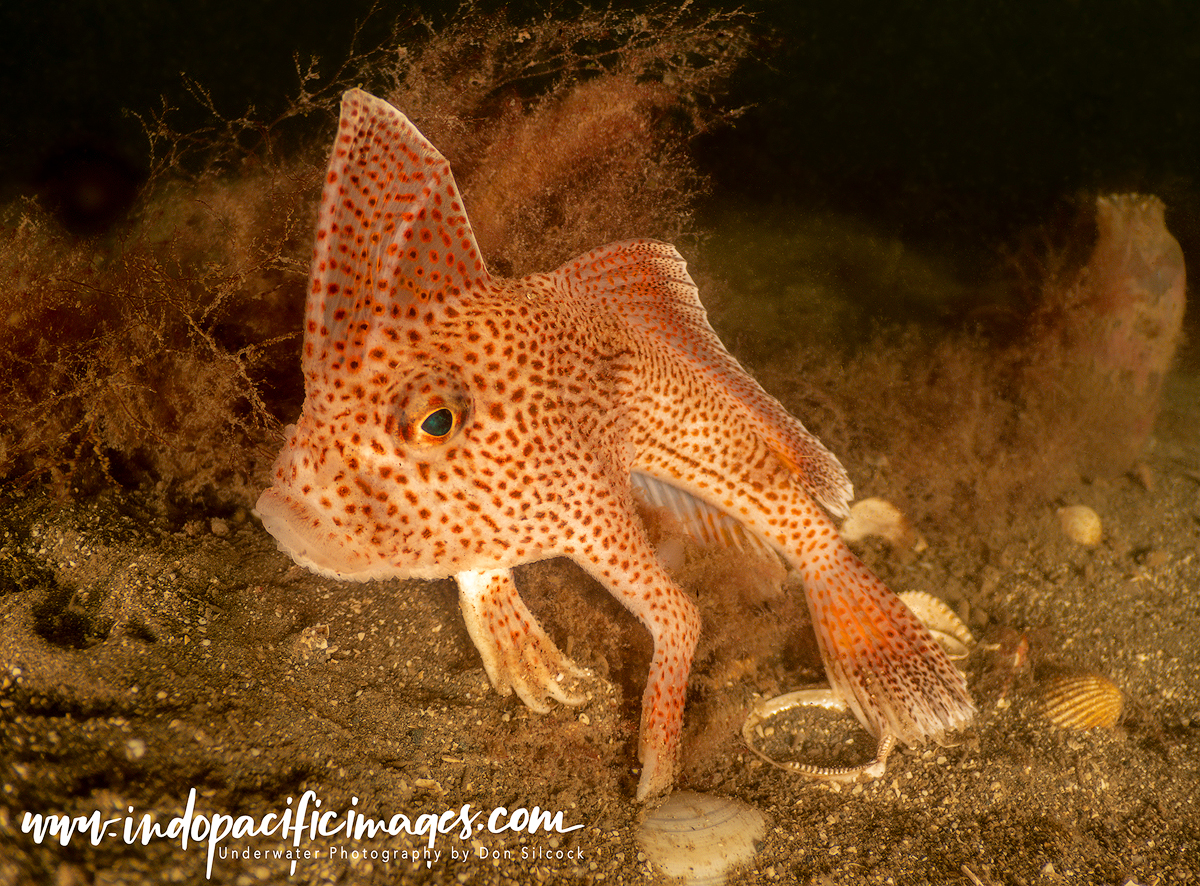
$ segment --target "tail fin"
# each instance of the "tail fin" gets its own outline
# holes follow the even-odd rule
[[[967,726],[976,714],[964,679],[926,628],[895,594],[867,569],[833,532],[810,545],[803,567],[804,584],[820,648],[831,685],[846,700],[862,724],[880,738],[890,734],[910,745],[929,739],[945,744],[947,734]]]

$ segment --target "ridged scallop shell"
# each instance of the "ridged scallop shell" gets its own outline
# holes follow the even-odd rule
[[[967,627],[944,601],[925,592],[917,591],[909,591],[898,595],[905,604],[930,631],[946,653],[949,658],[956,660],[966,658],[975,643],[975,639]]]
[[[1119,722],[1123,709],[1123,693],[1111,680],[1094,674],[1057,676],[1042,684],[1038,694],[1037,707],[1039,713],[1052,723],[1062,728],[1081,730],[1096,728],[1112,728]]]
[[[749,862],[757,852],[756,843],[765,836],[765,818],[758,810],[734,799],[708,794],[680,791],[671,795],[658,807],[648,812],[637,833],[637,839],[647,857],[663,875],[680,879],[689,886],[720,886],[734,867]]]

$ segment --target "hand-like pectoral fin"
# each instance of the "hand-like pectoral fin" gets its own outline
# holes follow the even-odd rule
[[[639,746],[639,756],[643,766],[636,799],[643,801],[668,792],[673,784],[679,761],[680,739],[688,679],[700,628],[700,616],[695,605],[660,566],[654,553],[633,521],[629,521],[626,534],[617,538],[612,550],[605,550],[597,560],[580,559],[579,563],[601,581],[614,596],[645,625],[652,635],[654,650],[643,699]]]
[[[468,631],[481,657],[490,682],[502,696],[515,692],[526,706],[540,713],[547,713],[552,706],[548,699],[572,706],[582,705],[586,699],[575,684],[590,673],[576,665],[556,647],[521,599],[508,569],[461,572],[457,576],[460,604]]]

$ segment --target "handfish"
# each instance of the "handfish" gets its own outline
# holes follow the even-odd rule
[[[520,564],[562,555],[575,561],[607,588],[652,633],[653,653],[641,709],[639,800],[669,791],[675,777],[686,687],[700,625],[697,609],[660,564],[639,520],[635,487],[657,493],[702,523],[728,525],[779,553],[801,575],[829,681],[873,734],[910,743],[942,738],[968,724],[975,712],[963,679],[922,624],[846,547],[829,515],[844,516],[853,491],[841,463],[742,369],[713,333],[681,255],[669,244],[640,238],[597,248],[550,272],[503,280],[486,269],[448,163],[397,108],[356,88],[345,93],[319,211],[302,349],[306,398],[256,507],[264,526],[296,562],[322,575],[353,580],[456,577],[465,622],[493,687],[540,711],[582,701],[569,678],[581,673],[546,634],[519,596],[510,570]]]

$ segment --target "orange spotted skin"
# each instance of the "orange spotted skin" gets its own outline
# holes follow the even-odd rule
[[[911,742],[941,736],[968,723],[973,711],[961,677],[918,621],[846,548],[822,508],[844,514],[851,488],[839,463],[741,369],[712,333],[682,259],[670,245],[642,239],[601,247],[552,272],[508,281],[487,274],[447,163],[401,113],[379,99],[354,89],[346,93],[319,216],[304,343],[305,406],[274,467],[274,482],[256,505],[265,526],[297,562],[323,574],[348,579],[457,577],[465,621],[493,685],[538,710],[581,700],[570,679],[581,674],[544,633],[517,594],[510,567],[554,556],[568,556],[586,569],[646,625],[655,641],[641,724],[639,799],[665,792],[674,780],[687,679],[700,626],[696,608],[660,566],[637,515],[631,477],[635,472],[677,486],[732,517],[778,550],[802,574],[829,677],[869,729]]]

